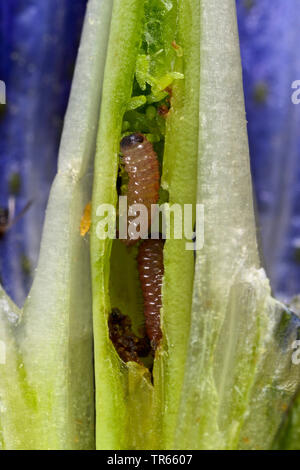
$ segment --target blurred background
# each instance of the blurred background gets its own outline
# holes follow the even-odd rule
[[[71,84],[87,0],[0,0],[0,77],[7,85],[7,106],[0,105],[0,282],[18,305],[22,305],[30,288],[37,262],[42,229],[49,191],[55,174],[60,137]],[[263,262],[269,276],[274,294],[279,298],[288,302],[293,296],[300,293],[300,106],[292,103],[292,83],[300,78],[300,0],[236,0],[239,26],[251,160],[257,216],[257,223]],[[30,207],[7,233],[1,236],[1,229],[7,217],[7,212],[21,214],[29,202]]]

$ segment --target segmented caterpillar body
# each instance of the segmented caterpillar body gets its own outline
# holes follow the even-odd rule
[[[154,240],[150,239],[145,241],[139,246],[138,261],[138,267],[144,302],[144,310],[146,330],[147,335],[151,342],[151,346],[155,351],[162,337],[162,332],[160,326],[160,310],[162,306],[162,282],[164,273],[163,254],[163,248],[164,244],[163,240]]]
[[[128,207],[134,204],[142,204],[148,209],[148,229],[150,229],[151,223],[151,205],[157,203],[159,198],[160,177],[158,157],[151,143],[141,133],[135,133],[123,138],[121,142],[122,161],[129,178],[127,194],[127,199]],[[128,245],[135,244],[138,240],[131,238],[132,229],[128,235],[129,239],[124,242]],[[135,232],[137,227],[134,222],[134,216],[128,216],[128,222],[131,222]]]

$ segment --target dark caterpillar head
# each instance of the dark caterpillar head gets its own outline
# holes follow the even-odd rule
[[[121,141],[121,151],[124,150],[126,150],[125,151],[138,145],[144,142],[144,137],[142,134],[138,133],[135,133],[124,137]]]

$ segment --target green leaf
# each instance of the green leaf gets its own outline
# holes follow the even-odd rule
[[[95,356],[97,444],[98,449],[120,449],[131,448],[130,431],[126,430],[130,414],[127,404],[128,386],[128,373],[127,368],[120,360],[109,339],[107,321],[112,308],[109,294],[110,264],[110,258],[112,247],[112,239],[99,240],[96,233],[98,219],[96,215],[97,207],[101,204],[111,204],[116,205],[117,197],[116,186],[119,158],[119,150],[123,118],[126,108],[131,96],[137,56],[140,48],[143,16],[143,2],[139,0],[116,0],[114,4],[104,82],[100,121],[94,172],[93,206],[93,219],[91,239],[91,256],[93,283],[93,297]],[[133,379],[132,389],[139,386],[139,381],[145,373],[140,366],[137,382]],[[136,377],[137,369],[134,365],[134,376]]]
[[[127,105],[127,106],[126,110],[128,111],[136,109],[146,104],[147,100],[145,96],[143,95],[139,95],[141,96],[135,96],[130,99]]]
[[[286,413],[283,424],[278,434],[274,443],[274,449],[287,450],[300,450],[300,395],[298,389],[297,395],[289,408],[287,403],[284,404],[283,408]],[[293,353],[294,364],[299,366],[299,332],[291,346]],[[300,296],[298,295],[292,299],[290,306],[299,319],[300,307]],[[296,318],[294,315],[294,323],[296,323]]]
[[[177,420],[174,448],[207,449],[270,448],[283,416],[285,407],[291,402],[299,384],[299,370],[293,366],[291,344],[297,333],[290,314],[281,333],[287,344],[283,348],[277,330],[282,323],[283,307],[271,298],[269,286],[264,274],[259,265],[252,197],[251,181],[237,29],[234,3],[230,1],[203,0],[201,4],[200,133],[198,166],[198,201],[203,203],[205,211],[204,222],[205,240],[203,249],[197,254],[189,344],[185,366],[180,408]]]

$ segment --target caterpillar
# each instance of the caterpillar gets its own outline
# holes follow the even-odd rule
[[[121,359],[125,362],[133,361],[141,364],[140,357],[147,357],[151,349],[148,337],[140,338],[133,333],[131,321],[130,317],[122,314],[118,308],[114,308],[111,313],[108,320],[109,334],[111,340]]]
[[[142,133],[135,133],[123,138],[120,145],[122,162],[129,179],[128,183],[127,198],[128,207],[134,204],[142,204],[148,209],[148,230],[151,225],[151,205],[157,203],[159,198],[160,177],[158,157],[151,144]],[[128,245],[132,245],[139,240],[133,238],[131,230],[128,239],[123,241]],[[135,233],[137,226],[134,222],[134,217],[128,216],[128,223],[131,223]]]
[[[164,240],[159,240],[149,239],[141,243],[138,254],[138,268],[144,302],[144,311],[146,331],[152,347],[155,351],[162,337],[162,332],[160,326],[160,310],[162,306],[162,296],[161,291],[164,272],[163,255]]]

